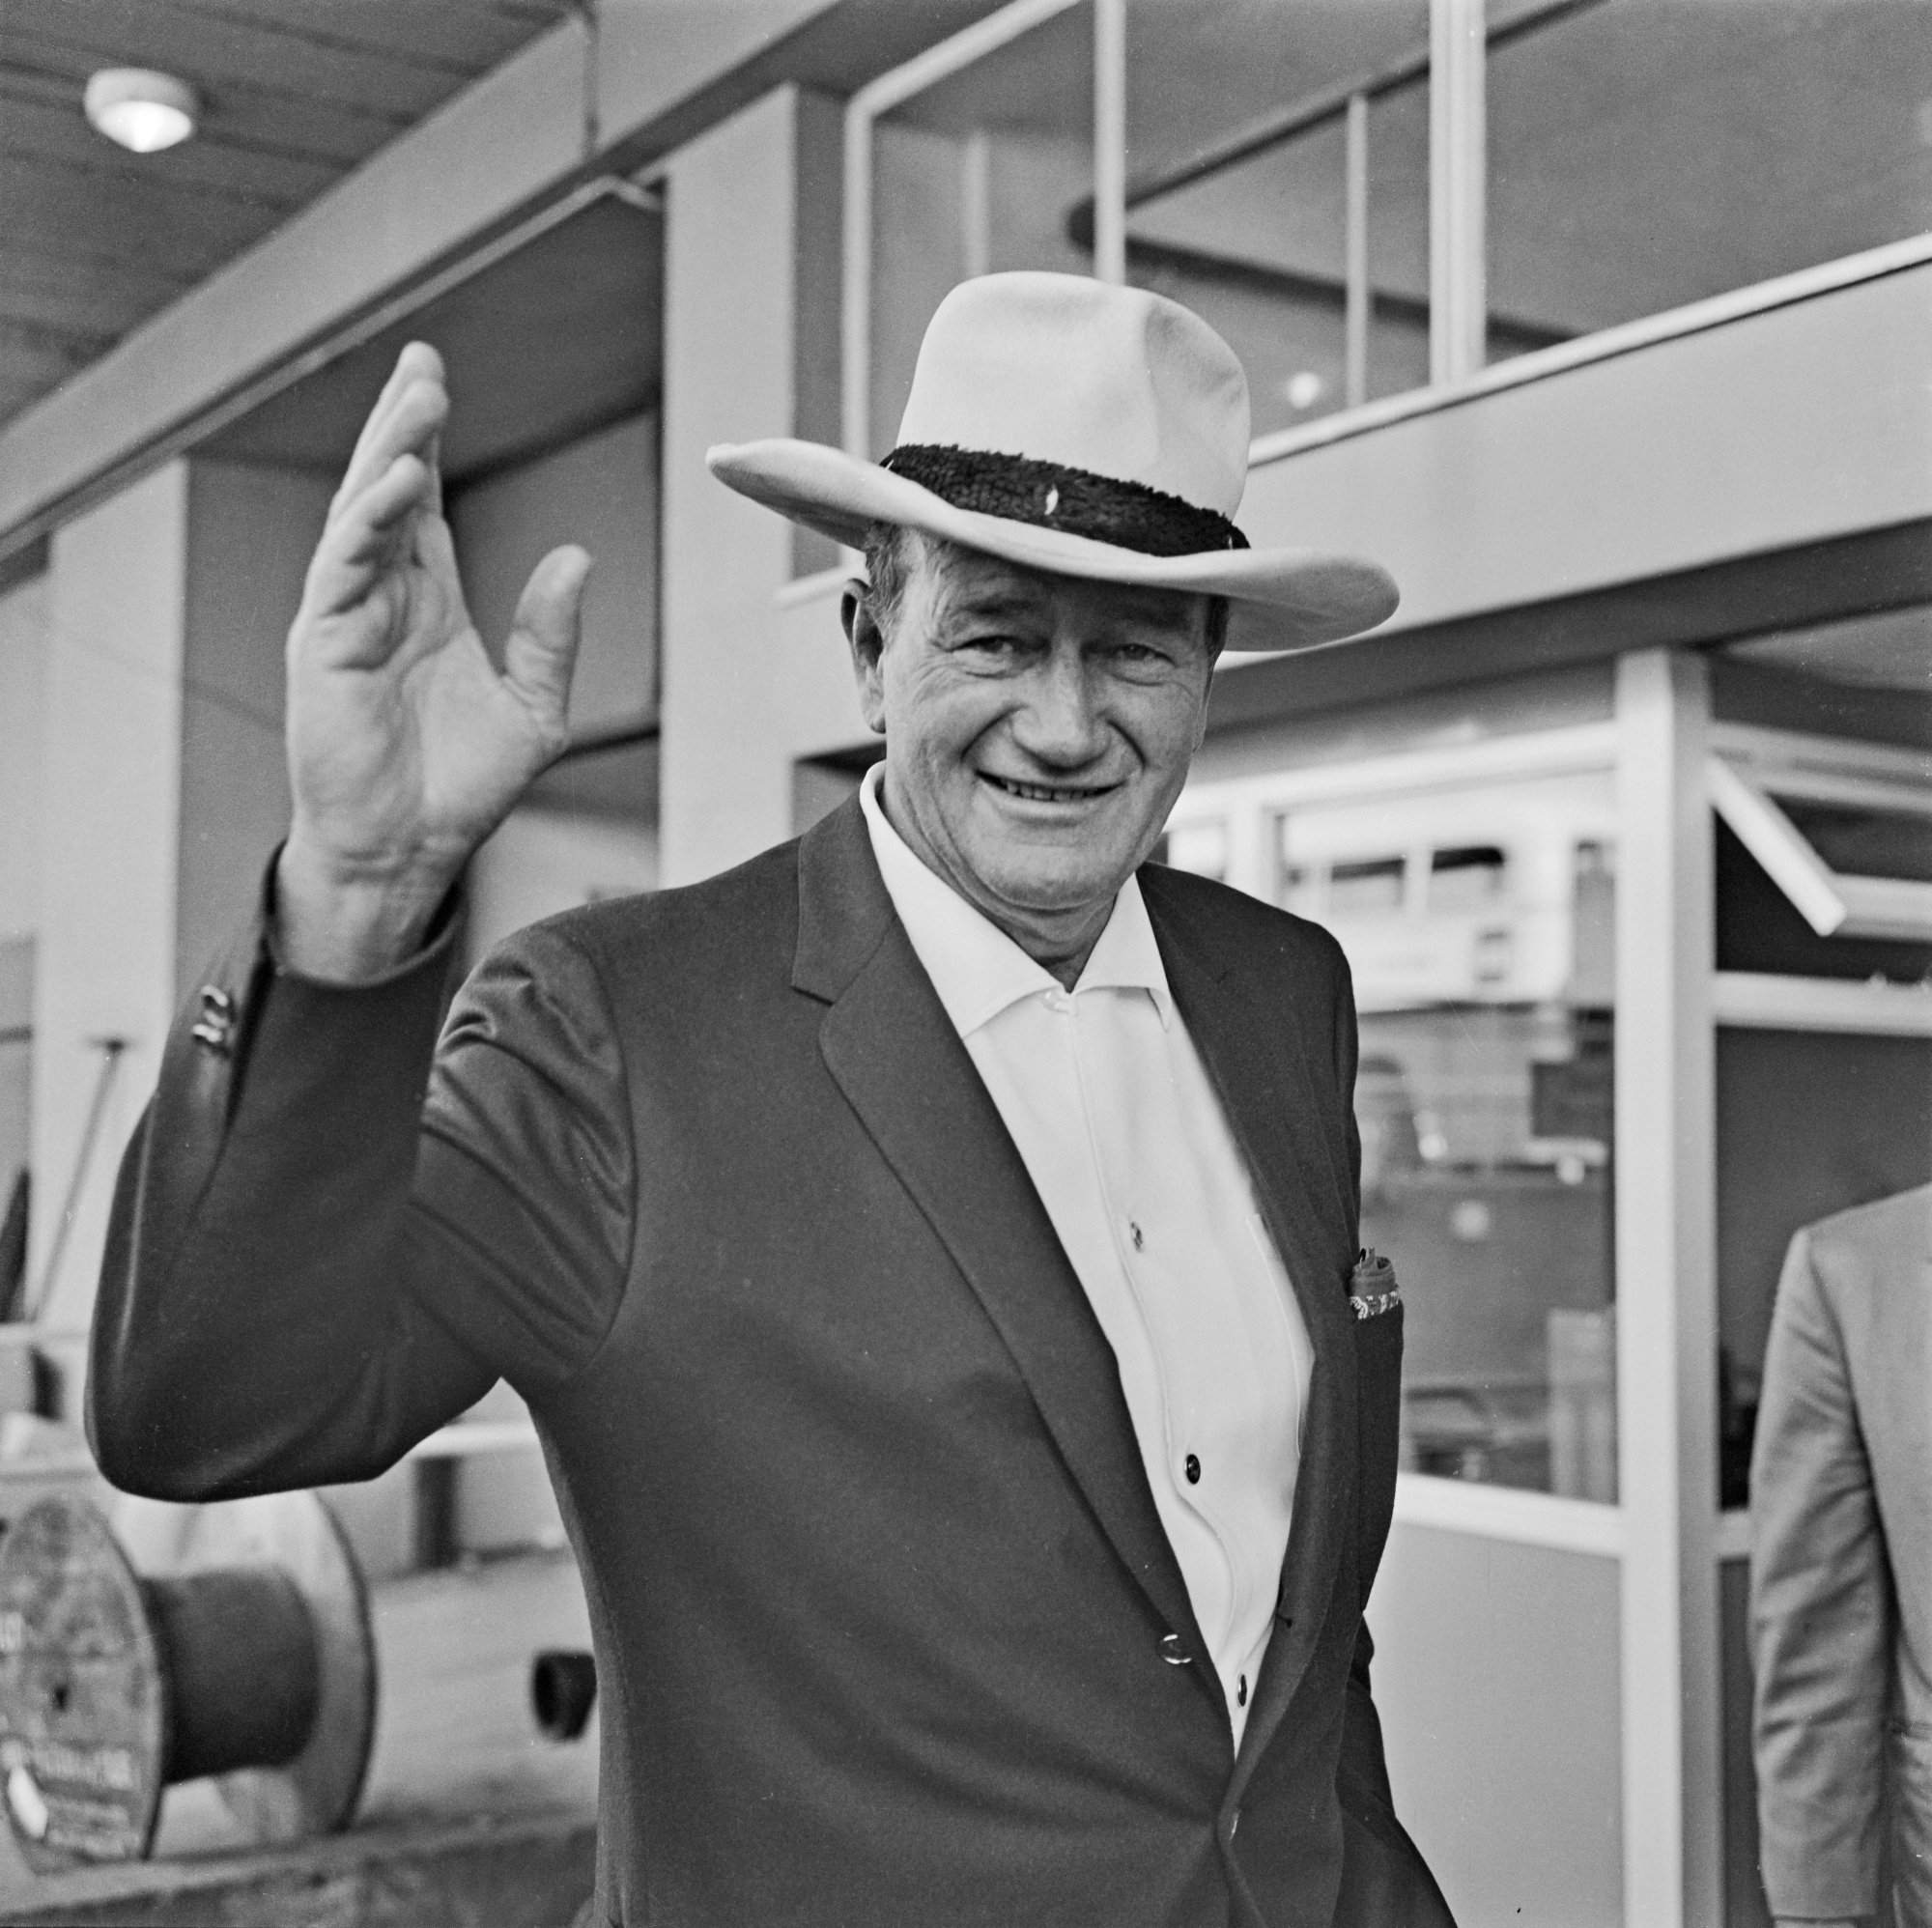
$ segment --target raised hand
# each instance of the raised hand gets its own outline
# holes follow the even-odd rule
[[[406,348],[361,433],[309,569],[302,602],[288,638],[287,750],[295,811],[277,873],[279,931],[286,960],[304,974],[346,981],[375,976],[412,953],[463,864],[566,743],[566,710],[589,556],[574,546],[552,551],[535,568],[522,595],[499,672],[492,664],[466,608],[448,526],[441,514],[438,447],[449,406],[440,357],[418,342]]]

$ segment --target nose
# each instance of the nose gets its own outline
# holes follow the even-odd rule
[[[1076,653],[1056,650],[1029,678],[1025,701],[1012,718],[1012,737],[1019,748],[1041,764],[1067,771],[1094,762],[1105,748],[1105,729],[1087,667]]]

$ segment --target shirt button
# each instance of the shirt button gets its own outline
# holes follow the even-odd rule
[[[1185,1478],[1190,1485],[1199,1484],[1201,1477],[1201,1464],[1197,1456],[1190,1454],[1186,1457],[1184,1464]]]
[[[1236,1700],[1238,1706],[1245,1707],[1248,1691],[1248,1685],[1244,1674],[1239,1677]]]
[[[1132,1245],[1136,1251],[1142,1250],[1145,1243],[1143,1230],[1137,1222],[1129,1221],[1129,1233]]]

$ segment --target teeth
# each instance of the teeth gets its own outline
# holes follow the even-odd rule
[[[1047,802],[1078,801],[1099,793],[1095,789],[1074,786],[1051,786],[1026,783],[1003,778],[993,780],[1009,793],[1024,800]]]

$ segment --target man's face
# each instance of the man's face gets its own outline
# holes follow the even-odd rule
[[[889,638],[882,638],[862,600],[848,597],[847,612],[866,720],[887,735],[886,810],[901,836],[970,901],[1041,961],[1092,946],[1122,885],[1156,842],[1202,737],[1211,664],[1206,597],[1135,589],[1035,572],[970,551],[923,541]]]

